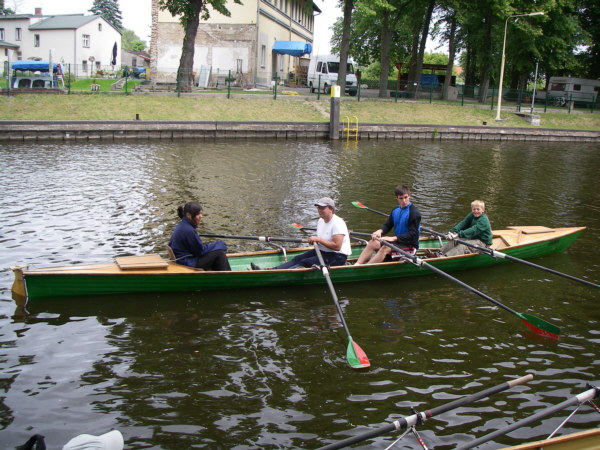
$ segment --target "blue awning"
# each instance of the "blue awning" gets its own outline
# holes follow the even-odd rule
[[[312,47],[310,43],[298,41],[276,41],[273,46],[273,52],[281,54],[288,54],[294,56],[301,56],[305,54],[310,54],[312,50]]]
[[[49,62],[47,61],[20,60],[11,63],[12,70],[35,71],[42,71],[49,72]],[[53,62],[53,71],[56,72],[57,70],[57,64]]]

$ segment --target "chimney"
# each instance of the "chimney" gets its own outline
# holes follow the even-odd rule
[[[42,15],[42,8],[40,7],[36,7],[35,10],[35,15]]]

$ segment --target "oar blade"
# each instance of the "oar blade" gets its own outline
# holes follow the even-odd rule
[[[304,227],[303,225],[296,223],[290,223],[292,224],[288,224],[288,226],[296,229],[303,229]]]
[[[537,334],[541,336],[553,339],[558,339],[560,334],[560,329],[559,327],[541,319],[535,316],[523,313],[519,313],[518,315],[527,327]]]
[[[370,367],[370,363],[366,354],[360,347],[359,345],[354,342],[349,335],[349,341],[347,349],[347,358],[348,362],[352,368],[357,369],[361,369]]]
[[[354,206],[358,208],[364,209],[368,209],[368,207],[362,203],[357,201],[353,201],[352,204]]]

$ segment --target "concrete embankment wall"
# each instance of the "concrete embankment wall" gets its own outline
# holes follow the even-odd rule
[[[0,121],[0,141],[43,141],[52,140],[65,141],[88,140],[116,141],[134,139],[164,139],[168,140],[187,139],[329,139],[329,122],[253,122],[193,121],[180,122],[176,121],[137,121]],[[358,128],[358,139],[394,139],[398,140],[411,139],[439,140],[494,141],[531,141],[600,142],[600,131],[567,130],[515,127],[413,125],[391,124],[373,124],[361,123]],[[345,124],[340,124],[340,139],[346,139],[344,128]]]

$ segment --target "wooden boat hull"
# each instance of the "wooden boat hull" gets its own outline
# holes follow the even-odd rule
[[[544,449],[551,450],[596,450],[600,448],[600,429],[593,429],[557,437],[547,440],[543,440],[506,448],[503,450],[540,450]]]
[[[228,255],[232,268],[231,272],[202,271],[164,260],[157,255],[151,256],[152,264],[141,263],[130,267],[116,263],[81,265],[29,270],[23,266],[12,267],[16,277],[12,290],[15,300],[23,299],[32,300],[55,297],[156,292],[177,292],[239,288],[319,284],[326,282],[321,272],[310,269],[272,270],[250,271],[250,261],[262,267],[273,267],[283,262],[283,255],[275,251],[263,251]],[[495,231],[493,248],[518,258],[527,259],[565,251],[586,227],[559,228],[553,229],[542,227],[511,227],[506,230]],[[354,282],[415,276],[431,274],[430,270],[403,261],[357,266],[349,265],[330,268],[330,276],[334,283]],[[446,272],[489,266],[508,261],[504,259],[497,259],[485,254],[469,254],[459,256],[427,259],[429,263]],[[441,243],[438,239],[422,238],[421,249],[438,248]],[[352,258],[358,257],[363,247],[354,245]],[[298,252],[308,249],[288,249],[288,259]]]

